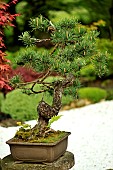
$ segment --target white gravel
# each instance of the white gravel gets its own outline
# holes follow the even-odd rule
[[[80,108],[67,111],[63,111],[59,113],[63,115],[58,121],[53,123],[52,128],[62,130],[69,131],[72,133],[69,137],[68,147],[67,150],[73,152],[75,156],[75,166],[70,170],[104,170],[113,169],[113,101],[105,101],[100,103],[94,104]],[[9,154],[10,154],[9,146],[5,144],[6,140],[10,139],[14,134],[18,127],[12,127],[6,128],[0,127],[0,157],[2,158]],[[29,121],[30,124],[33,125],[37,122],[34,121]]]

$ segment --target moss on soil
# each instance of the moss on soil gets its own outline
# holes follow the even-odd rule
[[[35,134],[35,135],[31,137],[31,130],[28,130],[24,131],[17,131],[17,132],[14,138],[13,139],[14,142],[23,142],[38,143],[53,143],[58,141],[64,137],[69,133],[64,131],[58,131],[60,130],[56,131],[53,131],[53,130],[47,133],[44,137],[42,136],[38,136],[38,134]]]

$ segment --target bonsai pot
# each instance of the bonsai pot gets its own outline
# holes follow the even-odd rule
[[[64,154],[67,148],[68,140],[68,136],[72,133],[68,132],[67,132],[65,136],[63,138],[56,142],[52,143],[36,143],[20,142],[14,142],[13,138],[9,140],[6,142],[10,147],[11,154],[13,158],[15,161],[30,162],[52,162],[54,161]]]

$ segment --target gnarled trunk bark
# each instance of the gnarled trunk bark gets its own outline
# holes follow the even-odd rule
[[[62,99],[63,89],[67,87],[67,86],[71,86],[73,84],[74,76],[70,76],[68,77],[63,80],[59,80],[55,82],[54,81],[54,85],[53,88],[54,86],[53,102],[51,107],[49,104],[42,100],[42,102],[41,100],[37,108],[38,114],[39,114],[38,125],[40,135],[44,135],[44,129],[47,129],[47,127],[49,120],[50,119],[54,116],[56,115],[57,116],[62,105],[61,102],[62,104]]]

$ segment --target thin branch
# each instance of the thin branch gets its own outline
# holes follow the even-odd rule
[[[40,81],[41,84],[49,75],[51,71],[50,70],[49,68],[47,72],[45,75],[44,75]]]
[[[34,83],[34,84],[51,84],[49,82],[43,82],[49,75],[50,74],[50,70],[47,71],[47,73],[42,77],[42,79],[41,79],[41,76],[39,78],[33,81],[30,82],[21,82],[21,83],[17,83],[17,86],[19,84],[19,85],[28,85]],[[41,79],[41,80],[40,80]]]
[[[52,39],[37,39],[38,40],[35,42],[40,43],[47,41],[50,41]]]
[[[49,89],[53,89],[52,90],[54,89],[50,86],[51,83],[44,82],[40,83],[44,85],[42,86],[47,86],[45,87],[49,88],[44,90],[35,91],[34,88],[37,83],[38,82],[34,82],[34,83],[30,89],[33,93],[38,94],[36,93],[41,93],[47,91],[49,90],[48,89]],[[47,85],[48,83],[49,85]]]
[[[32,89],[32,92],[36,94],[46,92],[47,90],[48,89],[36,91]]]
[[[35,92],[34,88],[37,83],[35,81],[30,89],[34,94],[36,91]]]

